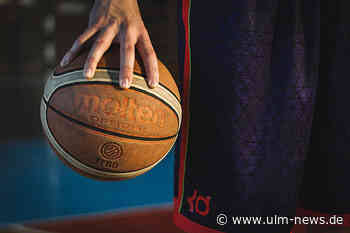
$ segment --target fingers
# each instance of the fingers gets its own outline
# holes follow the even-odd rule
[[[61,61],[60,64],[62,66],[68,65],[73,59],[79,51],[84,43],[89,39],[97,32],[98,28],[96,26],[88,28],[83,34],[82,34],[77,38],[73,44],[72,48],[67,52]]]
[[[117,40],[120,44],[120,67],[119,82],[121,88],[129,88],[132,82],[133,76],[135,57],[135,44],[145,65],[148,86],[152,88],[156,87],[159,83],[159,79],[158,60],[150,39],[146,29],[138,31],[137,27],[126,27],[124,23],[118,35],[119,27],[116,23],[108,25],[101,30],[96,25],[88,29],[82,34],[79,37],[74,43],[72,47],[63,58],[60,64],[62,66],[69,64],[81,49],[84,43],[97,33],[97,31],[100,30],[99,34],[90,51],[85,63],[83,75],[90,80],[94,76],[98,63],[113,41]]]
[[[90,79],[94,76],[98,62],[99,62],[103,55],[107,50],[110,46],[113,40],[116,35],[118,30],[116,25],[112,25],[114,26],[109,26],[102,30],[94,43],[94,44],[90,51],[85,63],[84,68],[84,73],[83,73],[86,78]]]
[[[148,85],[152,88],[156,87],[158,85],[159,81],[159,80],[158,59],[152,45],[148,34],[146,30],[145,33],[141,34],[137,44],[137,48],[140,54],[142,59],[145,66],[146,73]]]
[[[122,35],[120,39],[121,40],[120,47],[120,72],[119,77],[120,87],[123,88],[129,88],[131,85],[133,77],[134,64],[135,60],[135,52],[136,34],[129,30],[130,31],[126,31],[124,36]]]

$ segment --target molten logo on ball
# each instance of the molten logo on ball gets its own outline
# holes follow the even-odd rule
[[[108,142],[104,144],[103,144],[101,148],[101,154],[102,158],[109,161],[113,161],[116,160],[121,157],[122,153],[122,149],[120,145],[114,142]]]
[[[117,118],[132,122],[143,124],[151,124],[156,125],[162,129],[165,125],[167,114],[164,109],[159,109],[154,106],[148,106],[142,103],[135,98],[134,97],[116,96],[113,98],[94,95],[78,95],[73,98],[73,104],[75,113],[79,115],[84,114],[98,114],[108,119],[112,117],[113,119]]]

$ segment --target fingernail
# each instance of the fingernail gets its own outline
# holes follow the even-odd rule
[[[93,72],[91,68],[89,68],[84,71],[84,75],[85,77],[90,78],[93,76]]]
[[[154,88],[159,84],[155,81],[153,80],[149,82],[150,87]]]
[[[131,84],[130,80],[125,80],[125,88],[130,88]]]
[[[120,80],[120,87],[122,88],[126,88],[126,80]]]
[[[121,86],[123,87],[121,88],[127,88],[125,89],[130,88],[131,84],[130,80],[129,80],[125,79],[127,80],[122,80]]]

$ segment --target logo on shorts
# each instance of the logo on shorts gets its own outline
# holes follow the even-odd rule
[[[194,192],[191,197],[187,197],[187,203],[189,206],[189,211],[193,213],[196,213],[202,216],[206,216],[209,214],[210,210],[210,206],[211,196],[205,196],[199,195],[198,190],[194,190]]]
[[[120,158],[122,154],[122,148],[118,143],[112,142],[108,142],[104,144],[103,144],[100,151],[101,157],[105,160],[110,161],[114,161]]]

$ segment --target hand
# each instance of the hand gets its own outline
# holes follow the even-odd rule
[[[135,45],[141,57],[145,67],[148,85],[153,88],[159,84],[158,61],[148,33],[141,17],[137,0],[95,0],[94,5],[90,13],[88,28],[77,38],[72,47],[65,55],[59,65],[64,66],[70,63],[88,40],[93,37],[97,38],[94,41],[84,66],[84,76],[89,79],[93,78],[98,63],[105,52],[109,48],[112,43],[120,43],[120,69],[119,80],[121,88],[129,88],[132,82],[135,57]]]

